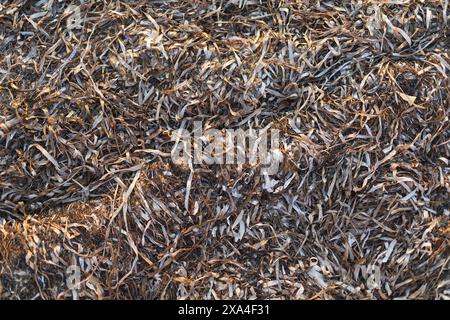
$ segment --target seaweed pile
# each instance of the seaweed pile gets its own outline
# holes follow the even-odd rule
[[[450,185],[449,74],[450,68],[449,1],[316,1],[232,0],[158,1],[99,1],[9,0],[0,2],[0,299],[258,299],[449,299]],[[259,174],[258,166],[212,165],[183,166],[170,161],[175,129],[192,128],[195,120],[212,129],[263,128],[269,124],[280,131],[282,166],[269,180]],[[81,271],[81,284],[76,288],[67,287],[67,269],[74,265]]]

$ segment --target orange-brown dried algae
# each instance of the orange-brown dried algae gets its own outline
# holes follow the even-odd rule
[[[449,1],[268,1],[260,0],[158,1],[41,1],[8,0],[0,2],[0,299],[450,299],[449,255],[450,161],[449,98]],[[267,189],[257,167],[225,165],[182,167],[170,162],[171,133],[182,126],[189,127],[199,120],[212,129],[262,127],[270,123],[279,128],[284,162]],[[73,264],[81,268],[81,287],[69,289],[66,282],[67,268]]]

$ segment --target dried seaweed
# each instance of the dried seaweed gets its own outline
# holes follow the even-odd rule
[[[449,257],[450,159],[448,1],[147,1],[37,1],[9,0],[0,2],[0,295],[3,299],[119,298],[248,299],[261,298],[316,299],[450,299]],[[192,128],[195,120],[211,128],[264,128],[270,123],[281,132],[282,167],[275,176],[263,178],[255,166],[206,165],[187,167],[173,163],[169,158],[174,131],[181,127]],[[66,269],[73,264],[82,270],[81,289],[71,290],[66,287]]]

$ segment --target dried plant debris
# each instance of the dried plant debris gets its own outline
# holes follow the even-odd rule
[[[449,24],[449,1],[281,1],[265,0],[151,1],[37,1],[9,0],[0,2],[0,293],[1,299],[258,299],[450,299],[449,252],[450,231]],[[280,131],[280,170],[270,177],[259,175],[258,165],[179,165],[170,160],[174,131],[182,127],[192,129],[196,120],[216,130],[273,127]],[[76,267],[80,281],[76,286],[69,286],[72,268]]]

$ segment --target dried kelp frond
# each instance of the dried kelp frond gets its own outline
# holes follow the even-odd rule
[[[390,299],[394,298],[449,299],[449,257],[450,160],[449,99],[449,1],[147,1],[31,1],[11,0],[0,3],[0,298],[185,298],[189,299],[268,298],[305,299]],[[280,131],[281,170],[270,178],[259,175],[259,166],[203,165],[190,168],[171,162],[174,131],[182,127],[192,129],[196,120],[211,129],[264,128],[269,124]],[[73,264],[81,268],[82,284],[76,291],[66,288],[67,268]]]

